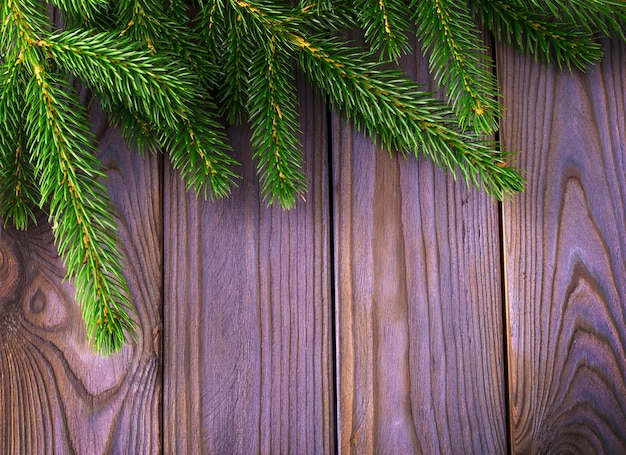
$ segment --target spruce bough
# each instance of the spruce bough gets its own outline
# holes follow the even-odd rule
[[[75,80],[88,87],[131,146],[143,153],[165,153],[190,190],[212,199],[227,196],[239,178],[221,119],[231,123],[248,122],[252,130],[252,144],[262,191],[268,201],[290,209],[307,190],[300,142],[294,74],[298,68],[334,109],[342,113],[384,149],[405,154],[424,155],[445,170],[498,199],[523,189],[525,179],[510,163],[510,154],[484,138],[497,130],[500,111],[497,83],[481,30],[487,28],[495,38],[561,67],[583,70],[600,59],[603,51],[595,39],[604,35],[625,39],[626,3],[616,0],[572,1],[494,0],[303,0],[294,7],[277,0],[54,0],[48,3],[37,0],[2,0],[0,15],[0,216],[20,230],[27,228],[36,207],[48,212],[58,250],[74,283],[88,335],[97,351],[106,355],[119,350],[135,332],[130,294],[124,277],[113,210],[104,185],[105,170],[96,157],[97,146],[85,107],[79,103]],[[409,51],[428,54],[430,72],[446,92],[440,100],[388,64]],[[361,29],[367,45],[359,47],[343,38],[343,31]],[[411,49],[409,35],[416,34],[422,49]]]

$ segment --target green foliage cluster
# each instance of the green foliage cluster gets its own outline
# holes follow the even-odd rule
[[[262,190],[268,201],[290,209],[308,188],[303,170],[294,75],[297,67],[334,107],[385,149],[406,154],[423,154],[440,166],[498,199],[523,189],[524,180],[497,144],[482,139],[496,131],[501,109],[494,69],[480,30],[486,28],[498,39],[563,67],[584,69],[601,58],[600,35],[625,38],[626,2],[614,0],[352,0],[302,0],[295,6],[272,0],[1,0],[0,19],[0,217],[25,230],[37,207],[49,213],[57,246],[74,283],[89,337],[101,354],[117,351],[134,331],[130,298],[123,271],[112,207],[103,183],[104,169],[96,157],[97,144],[89,128],[87,109],[79,102],[74,80],[89,88],[129,142],[141,152],[165,153],[191,190],[210,198],[227,196],[238,179],[221,118],[233,123],[249,121]],[[435,80],[446,90],[443,101],[388,65],[411,50],[409,35],[416,34]],[[362,29],[367,46],[357,47],[341,37],[343,30]]]

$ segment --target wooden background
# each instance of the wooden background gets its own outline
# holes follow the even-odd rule
[[[626,46],[606,41],[607,53],[601,65],[587,73],[562,74],[502,46],[495,53],[505,109],[499,138],[508,149],[521,150],[518,164],[528,172],[528,190],[500,205],[422,161],[389,157],[364,139],[300,83],[301,118],[310,187],[306,202],[289,212],[267,207],[260,196],[253,165],[243,166],[244,180],[231,198],[215,203],[203,202],[186,193],[176,174],[158,158],[129,154],[120,137],[101,114],[94,114],[103,162],[110,168],[108,184],[117,208],[129,280],[142,330],[137,343],[111,358],[96,357],[87,344],[71,283],[62,283],[63,271],[46,222],[25,233],[0,229],[0,453],[324,454],[328,453],[383,454],[626,454],[626,65]],[[249,162],[248,130],[241,128],[229,131],[239,159]],[[428,83],[423,59],[410,56],[401,64],[416,79]]]

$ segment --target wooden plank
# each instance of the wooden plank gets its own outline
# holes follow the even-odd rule
[[[587,74],[561,74],[505,48],[498,50],[498,68],[507,110],[502,128],[502,138],[507,148],[520,150],[519,163],[528,173],[528,189],[504,205],[506,271],[508,314],[512,438],[514,453],[626,453],[626,127],[626,46],[605,42],[609,46],[603,63]]]
[[[116,131],[106,126],[106,116],[98,115],[97,133],[100,139],[101,159],[108,168],[108,184],[113,201],[118,210],[123,253],[127,260],[126,274],[137,310],[137,319],[139,324],[138,343],[125,347],[122,353],[105,358],[94,354],[92,346],[88,345],[80,311],[74,300],[74,286],[62,282],[65,271],[57,255],[49,225],[43,219],[39,225],[25,233],[10,229],[0,230],[0,404],[0,453],[157,453],[160,449],[160,361],[154,348],[161,323],[161,230],[160,169],[159,160],[151,158],[143,162],[140,157],[130,154]]]
[[[213,203],[196,200],[194,195],[186,193],[176,174],[168,169],[166,193],[165,345],[166,349],[164,387],[164,445],[166,453],[188,454],[285,453],[332,453],[334,449],[334,415],[329,256],[327,139],[325,107],[310,92],[299,91],[306,163],[306,174],[310,180],[307,202],[290,211],[267,207],[260,195],[249,143],[249,133],[244,127],[231,130],[232,142],[242,166],[243,180],[230,198]]]
[[[477,191],[467,191],[462,182],[457,183],[424,160],[393,158],[373,146],[338,118],[333,124],[333,165],[337,303],[340,449],[345,453],[484,453],[497,454],[506,452],[503,355],[498,216],[497,205]],[[418,56],[403,61],[403,67],[419,81],[428,82],[427,63]]]

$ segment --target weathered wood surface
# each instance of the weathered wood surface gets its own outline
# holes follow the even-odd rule
[[[433,454],[440,453],[506,453],[505,411],[499,242],[497,205],[475,190],[470,191],[425,160],[391,158],[338,119],[333,124],[333,165],[339,404],[339,443],[343,453]],[[418,56],[403,61],[404,68],[419,81],[428,82],[427,63]]]
[[[307,202],[290,211],[282,211],[280,207],[267,208],[259,193],[247,130],[242,128],[232,130],[231,135],[244,178],[229,199],[213,203],[196,200],[194,194],[187,194],[176,173],[168,172],[166,176],[165,311],[164,452],[180,454],[330,453],[334,451],[334,418],[331,290],[330,284],[326,114],[323,105],[307,91],[301,91],[302,118],[307,175],[310,179]]]
[[[39,226],[24,233],[9,229],[0,232],[0,454],[18,454],[77,453],[84,454],[125,453],[156,453],[161,449],[160,420],[161,385],[160,362],[157,356],[161,319],[161,230],[160,167],[156,159],[148,159],[144,164],[136,155],[130,155],[116,131],[108,127],[101,116],[97,126],[102,160],[110,169],[107,173],[111,197],[120,213],[119,223],[124,255],[127,259],[126,275],[135,301],[139,326],[138,342],[125,348],[121,354],[105,358],[95,355],[85,340],[86,335],[72,285],[62,281],[65,271],[56,253],[49,225],[42,219]]]
[[[513,453],[549,453],[611,454],[626,453],[626,78],[626,46],[607,42],[607,55],[600,66],[587,74],[561,74],[507,49],[501,48],[498,53],[498,72],[507,109],[502,127],[502,139],[507,148],[523,150],[518,163],[528,171],[528,189],[504,205],[506,280],[509,328],[511,388],[510,397]]]

